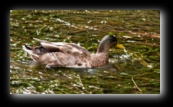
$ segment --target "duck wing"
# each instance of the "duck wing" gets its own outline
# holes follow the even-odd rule
[[[49,52],[61,52],[67,54],[67,53],[69,54],[78,55],[82,55],[89,56],[92,54],[83,47],[73,43],[58,42],[49,42],[44,40],[40,40],[40,39],[35,38],[33,39],[37,41]]]

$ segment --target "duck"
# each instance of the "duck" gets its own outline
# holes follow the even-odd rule
[[[112,46],[116,46],[117,44],[117,40],[115,36],[116,35],[107,35],[103,37],[99,43],[96,53],[92,53],[90,52],[85,48],[74,43],[60,42],[51,42],[44,40],[43,40],[36,38],[32,38],[36,41],[41,43],[40,44],[39,46],[32,46],[22,45],[23,50],[28,53],[31,59],[36,62],[46,65],[45,67],[47,68],[58,67],[62,67],[81,68],[92,68],[101,67],[107,64],[108,64],[109,56],[109,50]]]

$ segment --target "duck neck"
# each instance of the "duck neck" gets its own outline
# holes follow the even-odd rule
[[[110,46],[104,43],[100,43],[97,50],[97,53],[103,53],[108,54],[108,53]]]

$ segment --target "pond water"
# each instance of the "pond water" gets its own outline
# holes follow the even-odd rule
[[[160,11],[154,10],[11,10],[10,13],[10,94],[160,94]],[[102,67],[90,69],[84,69],[66,68],[58,67],[50,69],[44,69],[46,66],[34,62],[22,49],[22,44],[31,45],[36,45],[40,44],[32,39],[37,38],[54,42],[66,42],[79,44],[91,52],[95,54],[99,43],[102,38],[110,32],[114,32],[120,45],[121,44],[126,48],[122,49],[114,47],[109,50],[109,63]]]

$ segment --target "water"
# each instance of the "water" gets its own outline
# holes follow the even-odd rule
[[[92,10],[22,10],[11,10],[10,13],[10,93],[13,94],[160,94],[160,12],[152,10],[98,10],[100,11]],[[102,38],[110,32],[115,32],[118,42],[123,45],[126,49],[121,49],[114,47],[109,50],[109,64],[99,68],[89,69],[62,68],[44,69],[45,65],[34,63],[22,49],[22,44],[31,45],[39,45],[39,43],[33,40],[33,37],[54,42],[66,42],[79,44],[89,50],[90,52],[95,53],[99,42]]]

